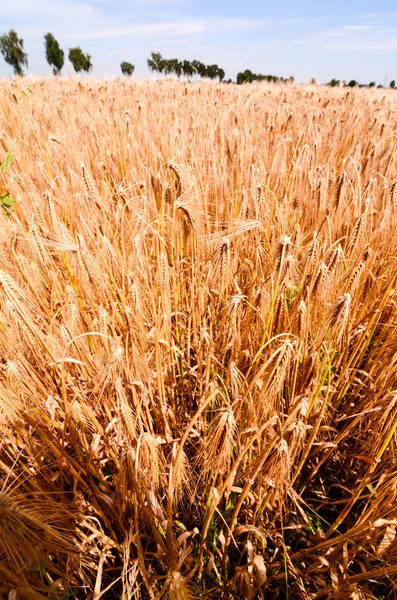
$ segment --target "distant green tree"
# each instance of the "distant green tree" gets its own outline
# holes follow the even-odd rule
[[[173,63],[171,59],[163,59],[162,62],[162,67],[160,72],[162,72],[166,75],[167,75],[173,72]]]
[[[358,82],[355,80],[351,80],[347,85],[347,87],[356,87],[358,86]]]
[[[88,73],[92,68],[91,56],[88,54],[84,54],[80,47],[73,48],[69,48],[69,53],[68,57],[70,62],[71,62],[76,73],[83,71]]]
[[[201,77],[206,78],[208,73],[208,68],[205,64],[200,62],[200,68],[199,73]]]
[[[206,77],[207,75],[207,69],[206,65],[201,62],[197,60],[193,60],[191,64],[195,72],[196,73],[201,77]]]
[[[255,80],[254,79],[254,74],[248,69],[247,69],[243,72],[239,72],[237,75],[237,84],[250,83]]]
[[[369,84],[369,88],[370,86],[371,88],[376,86],[376,83],[374,82],[370,82]]]
[[[28,67],[28,55],[24,51],[24,44],[23,39],[19,38],[15,30],[10,29],[8,33],[0,36],[0,52],[2,53],[5,60],[8,64],[12,66],[15,75],[24,75],[23,66]]]
[[[274,83],[292,83],[296,80],[291,76],[288,78],[279,77],[274,75],[267,75],[251,73],[253,72],[247,68],[244,72],[239,72],[237,75],[237,84],[250,83],[256,81],[264,81]],[[314,80],[311,80],[312,83]]]
[[[174,59],[168,59],[164,61],[165,63],[165,73],[168,74],[176,74],[178,78],[181,76],[182,72],[182,62],[181,62],[176,58],[172,58]]]
[[[187,77],[191,77],[194,73],[195,71],[191,62],[187,60],[183,60],[182,65],[182,71],[183,75]]]
[[[340,84],[340,80],[332,79],[328,84],[329,86],[334,87],[339,86]]]
[[[150,71],[159,73],[159,74],[166,71],[166,62],[168,62],[164,60],[159,52],[155,53],[151,52],[151,58],[146,60]]]
[[[160,73],[167,75],[173,74],[180,78],[182,74],[186,77],[192,77],[195,75],[202,77],[208,77],[212,79],[218,79],[223,82],[225,75],[225,71],[217,65],[211,65],[207,66],[196,59],[191,61],[187,60],[180,61],[180,60],[176,58],[166,59],[162,57],[160,53],[151,53],[151,58],[147,59],[147,63],[150,71]]]
[[[225,72],[222,68],[218,68],[218,71],[217,76],[219,77],[219,81],[222,82],[224,80],[225,76]]]
[[[131,76],[134,71],[135,68],[133,64],[129,63],[130,62],[123,61],[122,63],[121,61],[120,67],[123,75]]]
[[[207,77],[209,77],[211,79],[216,79],[218,76],[219,69],[218,65],[214,64],[212,65],[208,65],[207,68]]]
[[[178,79],[182,74],[182,62],[177,59],[173,59],[173,72],[177,75]]]
[[[47,33],[44,37],[45,43],[45,47],[46,59],[49,65],[52,66],[54,75],[59,75],[64,65],[64,51],[60,47],[58,42],[55,38],[51,33]]]
[[[395,79],[394,81],[393,79],[390,83],[390,88],[394,89],[396,85]]]

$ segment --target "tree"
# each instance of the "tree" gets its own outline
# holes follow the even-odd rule
[[[163,72],[166,75],[172,73],[173,68],[172,61],[169,59],[164,59],[162,60],[161,71],[159,72]]]
[[[257,74],[253,73],[248,68],[243,72],[239,72],[237,75],[237,84],[251,83],[255,81],[264,81],[274,83],[294,83],[294,77],[290,76],[287,80],[287,78],[280,77],[273,75],[269,75]],[[220,78],[222,81],[222,76],[223,70],[218,68]],[[308,83],[315,83],[315,79],[311,79]]]
[[[351,80],[347,85],[347,87],[354,87],[358,86],[358,84],[356,80]]]
[[[48,33],[44,36],[45,44],[46,59],[49,65],[53,67],[53,73],[55,76],[60,74],[62,69],[64,65],[64,51],[60,47],[58,42],[51,33]]]
[[[216,65],[209,65],[207,68],[207,76],[211,79],[215,79],[218,77],[219,69],[218,65],[214,64]]]
[[[162,57],[160,53],[153,53],[152,51],[151,55],[151,59],[147,59],[148,68],[149,66],[150,71],[155,71],[159,73],[161,73],[165,70],[166,66],[166,61]]]
[[[179,77],[181,76],[182,72],[182,63],[176,58],[172,59],[164,60],[164,70],[166,74],[175,74]]]
[[[164,73],[165,75],[174,74],[179,78],[182,74],[187,77],[191,77],[198,74],[201,77],[208,77],[212,79],[220,78],[218,80],[223,81],[226,72],[217,65],[206,66],[201,62],[197,60],[190,61],[186,60],[181,61],[176,58],[166,59],[162,57],[160,53],[151,53],[151,58],[147,59],[148,68],[153,72]]]
[[[390,88],[394,89],[396,85],[395,79],[394,81],[393,79],[390,83]]]
[[[183,75],[187,77],[191,77],[194,73],[195,71],[191,62],[187,60],[184,60],[182,63],[182,69]]]
[[[92,68],[91,55],[83,53],[80,47],[76,47],[74,48],[69,48],[69,53],[68,57],[70,62],[71,62],[76,73],[83,71],[88,73]]]
[[[173,72],[177,75],[177,76],[179,79],[182,73],[182,62],[181,62],[177,59],[173,59],[171,60]]]
[[[243,72],[239,72],[237,75],[237,84],[250,83],[257,77],[248,69],[247,69]]]
[[[207,67],[201,62],[197,60],[192,60],[191,64],[195,72],[201,77],[206,77],[207,75]]]
[[[375,87],[376,85],[376,83],[374,82],[370,82],[369,85],[369,87]]]
[[[123,75],[126,75],[131,76],[133,72],[135,67],[131,63],[123,61],[122,63],[121,61],[120,67]]]
[[[11,29],[7,34],[3,34],[0,38],[0,52],[2,53],[5,60],[8,64],[12,66],[15,75],[24,75],[23,66],[28,67],[28,55],[24,51],[24,44],[23,40],[19,38],[15,30]]]
[[[218,68],[218,71],[217,76],[219,77],[219,81],[222,82],[224,80],[225,76],[225,72],[222,68]]]

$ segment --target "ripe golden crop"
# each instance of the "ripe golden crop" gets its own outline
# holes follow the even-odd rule
[[[13,199],[0,213],[0,595],[16,591],[17,598],[137,598],[395,598],[397,586],[397,448],[397,313],[395,295],[397,271],[397,94],[393,91],[262,84],[243,86],[163,82],[20,79],[0,84],[0,197]]]

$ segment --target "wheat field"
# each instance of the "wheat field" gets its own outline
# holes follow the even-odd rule
[[[397,95],[393,91],[262,84],[244,86],[169,82],[20,79],[0,82],[0,435],[0,599],[134,599],[391,599],[397,597],[397,304]]]

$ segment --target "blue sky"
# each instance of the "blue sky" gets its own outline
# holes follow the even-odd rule
[[[48,31],[54,34],[64,49],[77,45],[92,55],[94,69],[92,74],[97,77],[118,75],[120,61],[126,60],[135,64],[137,77],[149,77],[146,60],[151,51],[160,51],[166,58],[197,59],[208,64],[216,63],[225,69],[227,77],[235,78],[237,72],[249,67],[252,71],[285,76],[294,75],[297,80],[303,82],[313,76],[321,83],[332,78],[382,83],[397,78],[397,4],[392,0],[375,2],[366,0],[272,0],[0,0],[0,34],[13,27],[24,40],[29,57],[29,75],[45,75],[51,73],[44,56],[43,35]],[[11,75],[11,69],[0,56],[0,77]]]

